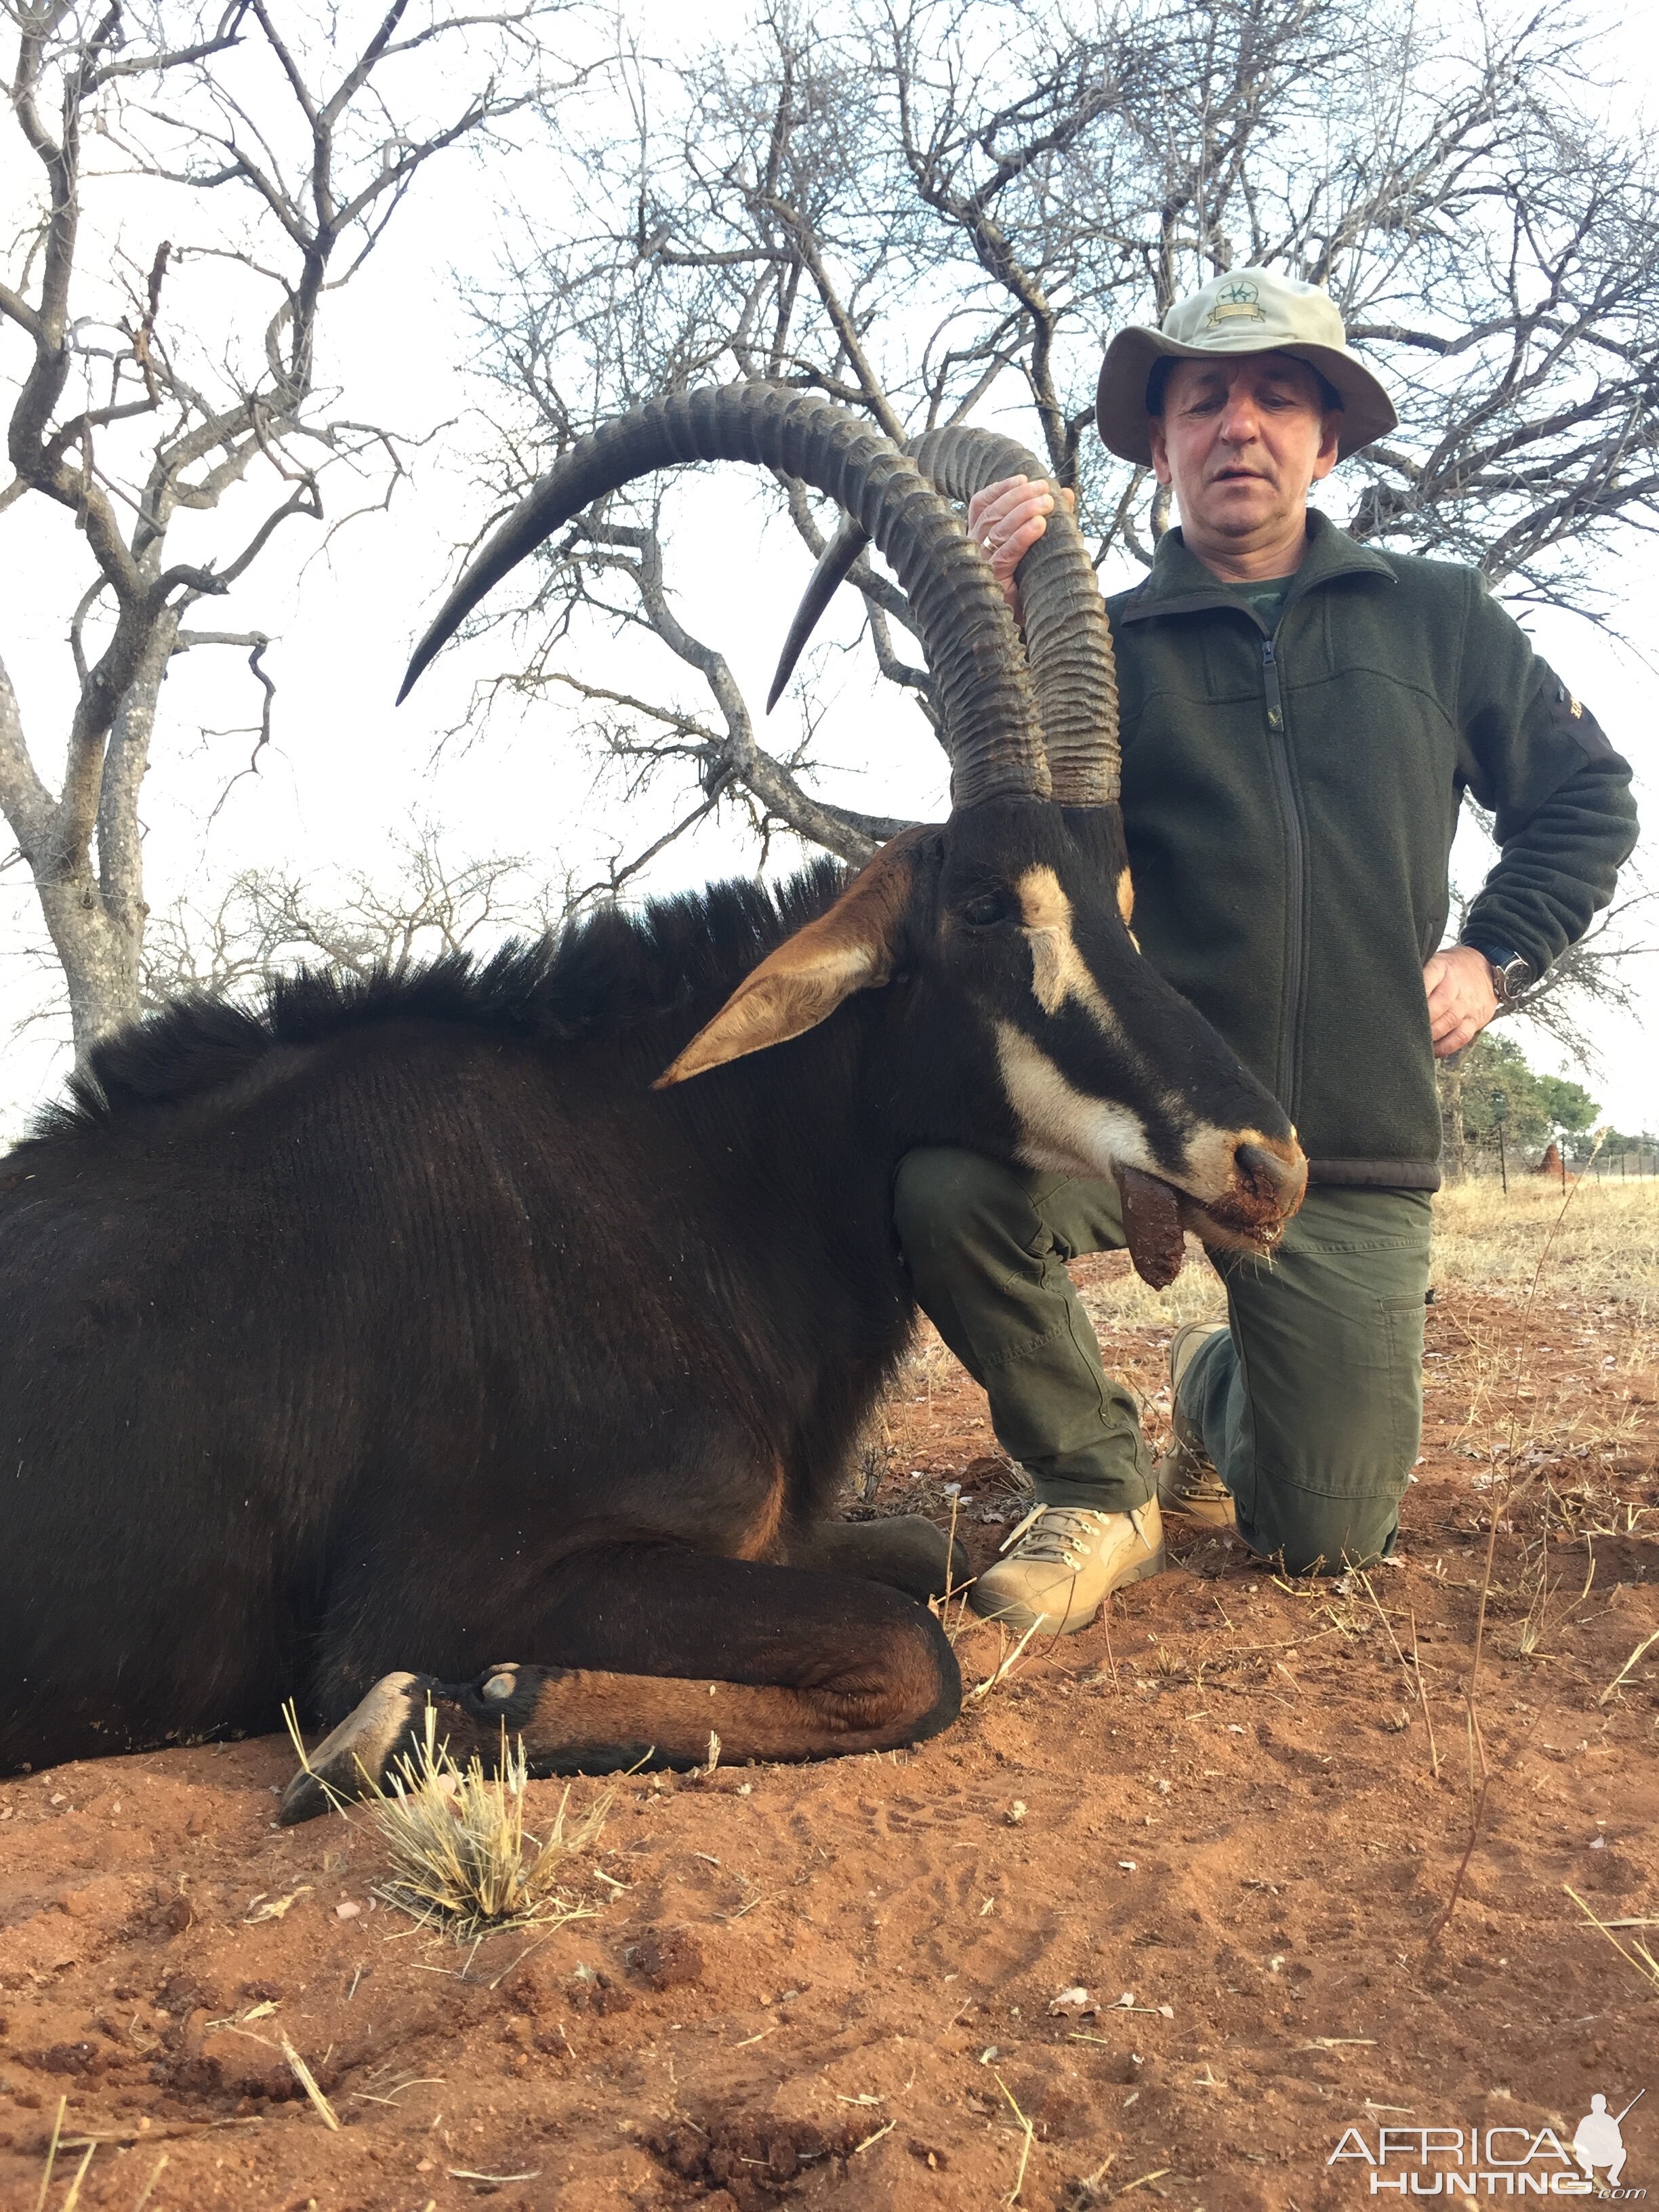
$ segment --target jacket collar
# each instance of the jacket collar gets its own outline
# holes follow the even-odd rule
[[[1151,574],[1135,590],[1115,617],[1119,624],[1158,616],[1220,607],[1241,607],[1245,604],[1187,548],[1180,527],[1167,530],[1158,544]],[[1285,599],[1287,606],[1337,576],[1352,574],[1376,575],[1393,584],[1398,578],[1387,559],[1358,543],[1316,510],[1309,511],[1307,549]]]

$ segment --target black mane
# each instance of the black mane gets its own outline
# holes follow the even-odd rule
[[[257,1004],[246,1006],[207,994],[190,994],[95,1045],[88,1069],[69,1079],[69,1099],[42,1109],[30,1134],[37,1142],[102,1131],[138,1109],[182,1103],[246,1077],[276,1048],[314,1044],[388,1021],[431,1020],[543,1045],[599,1039],[730,988],[774,946],[831,903],[846,879],[839,865],[823,859],[776,888],[739,878],[648,903],[637,914],[609,906],[555,934],[508,944],[485,959],[453,952],[423,963],[379,967],[364,977],[311,968],[271,978]]]

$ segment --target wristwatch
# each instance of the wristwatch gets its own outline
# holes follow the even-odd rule
[[[1513,1003],[1522,995],[1534,980],[1532,965],[1522,956],[1509,949],[1474,944],[1469,947],[1480,953],[1489,967],[1493,991],[1500,1007]]]

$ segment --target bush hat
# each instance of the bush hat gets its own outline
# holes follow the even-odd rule
[[[1097,415],[1102,437],[1110,451],[1146,466],[1152,463],[1146,401],[1149,376],[1159,358],[1202,359],[1280,351],[1310,363],[1336,389],[1344,404],[1338,459],[1344,458],[1396,427],[1397,415],[1382,384],[1347,344],[1345,326],[1335,306],[1324,289],[1267,269],[1246,268],[1228,271],[1169,309],[1160,329],[1133,325],[1116,333],[1108,349],[1099,379]]]

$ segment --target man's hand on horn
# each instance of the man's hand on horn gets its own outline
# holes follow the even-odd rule
[[[1054,509],[1054,497],[1048,485],[1021,475],[991,484],[975,495],[968,508],[968,532],[989,558],[994,576],[1016,617],[1020,605],[1013,575],[1024,553],[1046,532],[1046,518]],[[1069,512],[1075,512],[1075,494],[1066,487],[1060,493]]]

